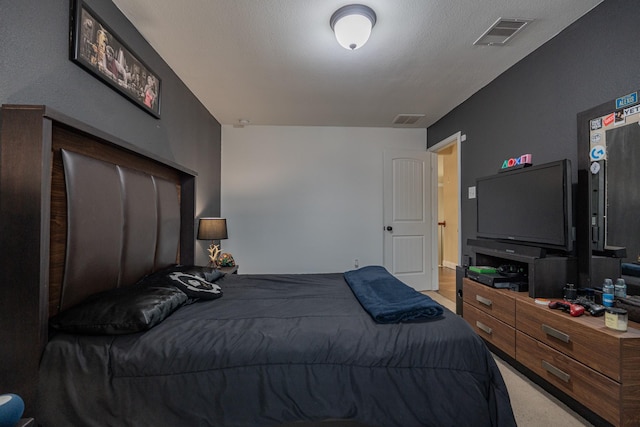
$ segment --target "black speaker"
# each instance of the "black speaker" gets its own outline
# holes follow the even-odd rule
[[[467,245],[477,248],[482,248],[500,253],[505,253],[515,255],[519,255],[540,258],[545,257],[546,251],[544,248],[531,246],[521,245],[486,239],[467,239]]]
[[[467,266],[456,266],[456,314],[463,316],[463,278],[466,277]]]

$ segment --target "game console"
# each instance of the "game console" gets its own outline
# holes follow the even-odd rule
[[[513,278],[502,275],[498,273],[477,273],[477,281],[486,285],[493,287],[499,288],[508,287],[508,285],[503,285],[513,282]]]
[[[501,289],[510,289],[517,292],[522,292],[530,290],[526,277],[521,274],[504,274],[503,267],[496,268],[482,267],[470,267],[467,271],[467,277],[475,281],[494,288]]]
[[[569,313],[572,317],[578,317],[585,313],[585,308],[581,305],[571,303],[567,301],[552,301],[547,305],[552,309],[559,309]]]
[[[595,302],[584,297],[579,297],[571,302],[584,307],[587,312],[591,315],[595,317],[603,316],[605,313],[605,306],[595,303]]]

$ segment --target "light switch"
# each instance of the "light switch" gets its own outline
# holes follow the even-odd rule
[[[471,199],[475,199],[476,197],[476,187],[474,186],[470,186],[472,187],[468,187],[468,198]]]

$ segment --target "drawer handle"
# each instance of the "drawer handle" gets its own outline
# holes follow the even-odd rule
[[[492,301],[479,295],[476,295],[476,300],[481,303],[485,305],[490,307],[492,305]]]
[[[570,379],[570,375],[554,366],[544,360],[542,360],[542,367],[548,372],[560,379],[566,383],[568,383]]]
[[[491,328],[479,321],[476,321],[476,326],[480,329],[486,333],[490,335],[492,334],[492,328]]]
[[[554,337],[566,343],[570,343],[570,337],[569,335],[564,333],[545,324],[542,324],[542,329],[546,334]]]

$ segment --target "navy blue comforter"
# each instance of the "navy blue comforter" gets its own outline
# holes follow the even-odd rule
[[[445,308],[439,321],[377,324],[361,306],[340,273],[296,275],[229,275],[217,282],[224,291],[224,297],[183,306],[158,325],[143,333],[113,336],[88,336],[57,334],[48,342],[40,369],[38,422],[46,426],[143,426],[164,427],[185,426],[268,427],[296,421],[347,420],[378,427],[462,427],[515,426],[507,390],[493,357],[482,340],[461,317]]]

